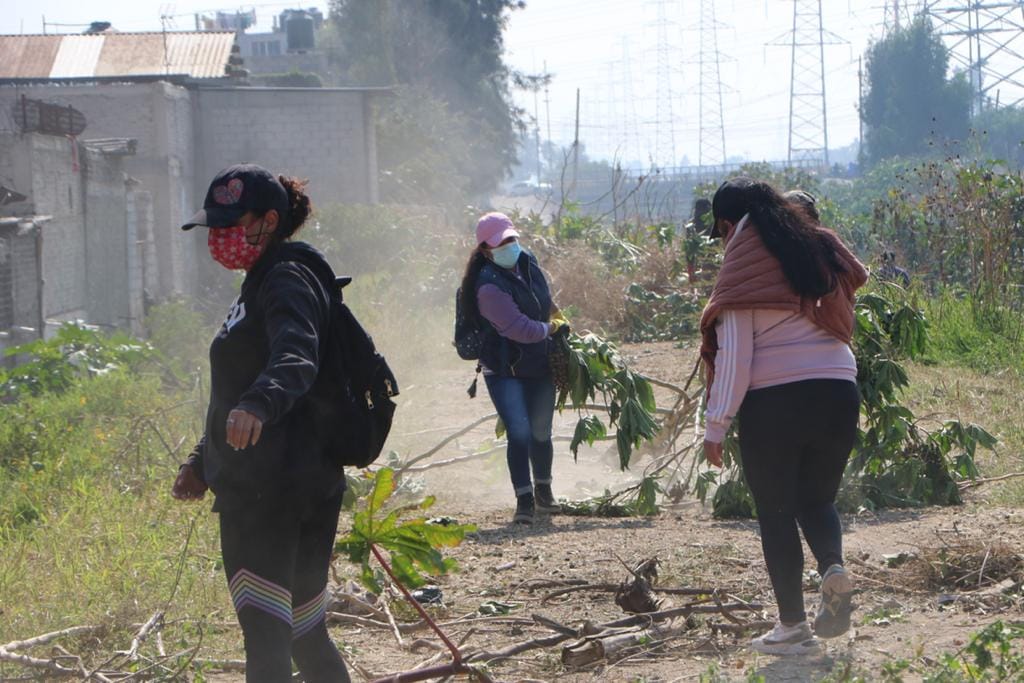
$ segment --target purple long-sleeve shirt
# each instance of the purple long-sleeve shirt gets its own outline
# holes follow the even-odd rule
[[[480,314],[492,324],[498,334],[514,342],[526,344],[539,342],[550,334],[551,324],[531,319],[521,311],[510,294],[491,284],[484,284],[477,291],[477,301]]]

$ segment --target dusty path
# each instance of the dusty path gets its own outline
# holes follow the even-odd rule
[[[449,554],[461,564],[461,571],[440,580],[445,602],[437,617],[449,620],[476,614],[488,600],[510,605],[509,619],[522,620],[538,613],[568,625],[608,621],[623,616],[609,592],[581,591],[553,600],[543,600],[555,588],[535,589],[537,582],[573,579],[597,584],[621,581],[626,575],[621,563],[657,556],[661,562],[660,586],[719,586],[744,599],[763,602],[769,619],[775,614],[755,522],[718,522],[696,501],[685,502],[650,519],[553,517],[526,529],[508,524],[513,503],[502,453],[418,473],[424,490],[440,497],[434,512],[477,524],[479,530]],[[856,626],[847,636],[828,642],[825,656],[804,660],[758,656],[727,635],[713,638],[702,624],[655,655],[639,654],[616,664],[573,670],[561,666],[559,647],[536,650],[490,667],[495,680],[636,681],[696,680],[714,665],[730,680],[745,680],[751,670],[771,681],[815,681],[852,664],[864,673],[878,672],[887,661],[924,655],[935,658],[964,646],[970,634],[997,619],[1022,620],[1021,599],[995,596],[954,599],[922,586],[921,577],[909,570],[887,569],[885,557],[970,542],[1011,554],[1024,552],[1024,511],[986,508],[978,498],[964,507],[845,516],[846,552],[858,581]],[[455,430],[492,411],[484,387],[473,401],[464,392],[474,373],[469,363],[416,374],[404,389],[392,446],[405,457],[423,452]],[[584,450],[574,464],[565,441],[556,443],[555,494],[576,499],[628,484],[636,474],[620,472],[607,446]],[[410,651],[408,643],[429,633],[409,635],[403,648],[389,631],[336,626],[331,631],[357,665],[376,674],[405,670],[433,656],[431,650]],[[632,365],[665,381],[684,382],[693,366],[694,352],[663,343],[625,348]],[[477,622],[465,650],[492,650],[552,633],[529,623]],[[425,463],[486,450],[492,427],[489,422],[445,448]],[[567,414],[557,422],[558,435],[571,431],[573,422]],[[804,598],[810,611],[818,604],[811,580]],[[461,625],[447,629],[455,641],[463,638],[471,626]],[[352,569],[338,562],[340,572],[354,576]]]

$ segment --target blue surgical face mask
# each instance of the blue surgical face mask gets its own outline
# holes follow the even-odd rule
[[[522,249],[517,241],[513,241],[508,244],[491,249],[491,257],[494,263],[505,268],[511,268],[515,266],[521,253]]]

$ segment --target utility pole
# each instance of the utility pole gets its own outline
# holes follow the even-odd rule
[[[789,47],[791,52],[791,71],[788,144],[787,160],[789,164],[825,168],[829,166],[828,149],[827,108],[824,48],[826,44],[843,44],[848,41],[824,29],[822,15],[821,0],[793,0],[793,29],[767,44]]]
[[[864,139],[863,108],[863,99],[864,95],[863,86],[863,70],[862,57],[859,55],[858,60],[858,123],[859,127],[858,142],[859,146],[863,149]]]
[[[573,147],[573,161],[572,180],[570,188],[570,198],[575,199],[578,174],[579,148],[580,97],[580,89],[577,87],[576,98],[575,129]]]
[[[541,147],[540,143],[539,120],[538,87],[533,87],[534,111],[534,123],[535,151],[536,182],[538,185],[541,181],[541,158],[540,153]]]
[[[550,146],[552,140],[551,131],[550,103],[549,90],[549,80],[546,59],[543,63],[544,74],[544,94],[545,110],[547,142]]]

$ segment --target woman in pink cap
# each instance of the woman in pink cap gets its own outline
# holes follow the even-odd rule
[[[553,303],[547,281],[535,257],[518,243],[519,234],[509,217],[493,211],[480,217],[476,229],[476,245],[468,261],[460,293],[460,306],[466,319],[477,319],[482,334],[479,358],[490,397],[507,431],[507,460],[517,504],[513,523],[532,524],[536,512],[554,513],[560,510],[551,490],[553,451],[551,436],[555,391],[548,359],[548,339],[559,327],[550,320],[557,310]]]

